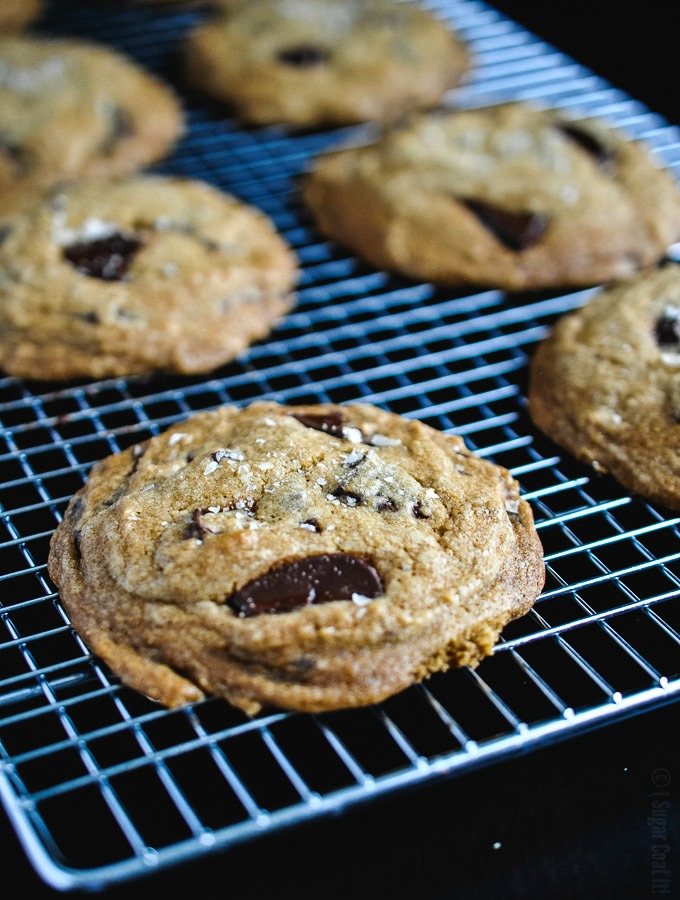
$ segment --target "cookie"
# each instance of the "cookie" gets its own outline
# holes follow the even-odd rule
[[[421,113],[386,131],[371,145],[342,149],[317,158],[303,181],[304,198],[320,231],[379,268],[396,271],[408,277],[450,285],[479,285],[517,291],[590,285],[622,277],[657,261],[680,235],[680,190],[670,173],[658,165],[644,147],[596,121],[567,119],[557,112],[518,102],[476,109]]]
[[[34,379],[94,378],[161,371],[184,373],[206,372],[233,358],[256,339],[263,337],[292,306],[298,265],[292,251],[264,213],[201,181],[138,173],[118,178],[86,180],[54,193],[26,214],[15,216],[0,247],[0,367],[7,373]]]
[[[530,368],[529,409],[535,424],[554,441],[600,473],[609,473],[628,489],[671,508],[680,510],[680,265],[669,264],[608,285],[584,306],[560,319],[548,337],[537,347]]]
[[[187,38],[184,53],[186,76],[191,86],[230,106],[243,121],[258,124],[285,123],[301,126],[352,124],[371,120],[390,121],[412,110],[434,106],[446,91],[458,85],[472,64],[468,48],[459,36],[432,15],[414,4],[389,0],[236,0],[196,29]]]
[[[72,622],[84,641],[130,686],[170,707],[216,695],[251,715],[268,706],[308,711],[355,707],[377,702],[455,663],[473,666],[492,651],[503,625],[530,609],[543,585],[544,563],[530,508],[508,471],[469,453],[461,439],[369,405],[288,406],[261,401],[244,408],[227,406],[198,414],[146,442],[95,464],[85,485],[72,499],[50,545],[49,570]]]
[[[110,49],[74,39],[48,39],[23,35],[0,37],[0,210],[12,203],[13,209],[22,208],[21,200],[63,181],[80,178],[121,175],[158,161],[170,152],[184,127],[181,104],[171,89],[127,58]]]
[[[35,21],[42,12],[44,5],[43,0],[2,0],[0,7],[0,34],[14,33],[21,32]]]

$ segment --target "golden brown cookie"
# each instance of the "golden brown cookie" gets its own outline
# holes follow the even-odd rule
[[[44,7],[44,0],[1,0],[0,5],[0,34],[4,34],[21,32],[35,21],[41,13]]]
[[[530,508],[507,470],[473,455],[460,439],[369,405],[288,406],[258,401],[245,408],[227,406],[196,415],[148,441],[99,462],[68,507],[50,545],[49,570],[73,624],[88,646],[128,685],[171,707],[216,694],[251,715],[268,706],[314,711],[361,706],[381,700],[451,665],[475,665],[492,651],[504,624],[530,610],[544,583],[544,563]]]
[[[0,367],[7,373],[35,379],[60,379],[168,371],[191,373],[208,371],[230,360],[255,340],[265,336],[292,306],[298,266],[292,252],[267,216],[202,181],[135,173],[118,179],[93,179],[56,192],[26,214],[13,217],[0,248]]]
[[[680,266],[672,263],[608,286],[583,307],[559,320],[549,337],[540,344],[532,360],[529,396],[530,412],[536,424],[556,442],[600,473],[610,473],[624,486],[668,507],[680,509]]]
[[[318,158],[304,182],[304,198],[321,232],[348,247],[375,266],[415,278],[453,285],[486,285],[511,290],[590,285],[626,275],[657,261],[680,235],[680,189],[671,174],[659,166],[644,146],[593,120],[571,120],[554,111],[514,103],[476,109],[423,113],[388,131],[373,144],[341,150]]]
[[[31,204],[34,195],[60,182],[89,177],[103,177],[128,173],[163,158],[172,149],[183,128],[183,113],[178,99],[169,87],[114,50],[75,39],[51,39],[23,35],[0,37],[0,219]]]
[[[457,85],[470,68],[470,55],[464,42],[438,19],[415,4],[390,0],[234,0],[222,12],[197,27],[186,42],[184,57],[189,84],[232,107],[240,118],[253,124],[288,123],[299,125],[344,124],[374,120],[392,120],[411,110],[434,106],[447,90]]]

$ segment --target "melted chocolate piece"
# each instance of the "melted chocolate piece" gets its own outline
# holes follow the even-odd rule
[[[518,251],[526,249],[537,243],[545,233],[548,225],[548,217],[544,214],[527,211],[511,211],[480,200],[468,198],[461,201],[497,239],[510,250]]]
[[[615,154],[613,149],[606,147],[590,133],[573,124],[562,124],[558,126],[560,132],[561,132],[589,154],[603,171],[611,171],[615,160]]]
[[[363,496],[358,493],[348,490],[339,484],[331,493],[342,502],[350,506],[358,506],[363,504],[364,500]]]
[[[195,537],[201,539],[205,535],[212,532],[202,523],[202,516],[208,512],[208,508],[195,508],[192,512],[192,519],[191,524],[187,530],[187,537]]]
[[[327,433],[334,437],[343,438],[343,419],[341,414],[337,412],[323,414],[292,414],[300,423],[307,427]]]
[[[660,347],[672,347],[680,350],[680,309],[677,315],[666,314],[657,319],[655,325],[655,338]]]
[[[420,500],[419,500],[412,506],[411,510],[413,517],[419,519],[426,519],[430,516],[424,511],[423,506]]]
[[[300,524],[307,526],[313,530],[317,533],[322,533],[322,527],[317,518],[312,517],[306,520]]]
[[[329,49],[315,45],[310,44],[308,45],[300,45],[282,50],[278,52],[277,57],[280,62],[296,67],[305,68],[321,65],[330,59],[331,54]]]
[[[342,553],[316,555],[283,563],[251,581],[227,599],[227,603],[239,617],[250,617],[261,614],[286,613],[308,605],[340,600],[351,600],[353,593],[372,598],[384,593],[380,577],[374,567],[361,558]]]
[[[135,238],[129,238],[119,234],[114,234],[107,237],[89,242],[81,242],[65,247],[63,253],[65,258],[79,271],[91,277],[98,278],[105,281],[115,281],[122,280],[136,254],[142,246],[142,242]]]
[[[97,312],[92,311],[82,313],[76,312],[72,313],[73,317],[90,324],[96,325],[97,324],[101,324],[101,319]]]

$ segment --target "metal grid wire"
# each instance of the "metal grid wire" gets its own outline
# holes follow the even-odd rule
[[[118,47],[177,86],[188,110],[189,132],[160,170],[205,179],[266,211],[298,253],[303,269],[298,306],[272,335],[208,378],[130,378],[47,387],[5,377],[0,386],[0,795],[36,870],[51,886],[93,888],[119,882],[405,786],[473,767],[677,697],[680,687],[680,520],[577,464],[534,429],[524,407],[527,358],[558,316],[589,299],[589,291],[508,296],[498,291],[454,292],[373,270],[332,243],[320,240],[300,200],[297,180],[310,158],[350,135],[362,140],[362,128],[291,133],[283,128],[246,128],[181,86],[177,56],[184,35],[203,13],[201,6],[63,2],[41,25],[43,32],[91,37]],[[506,628],[496,653],[477,668],[441,673],[376,707],[317,715],[267,714],[250,721],[223,701],[211,700],[170,712],[122,686],[74,634],[45,570],[49,539],[72,493],[82,484],[93,461],[152,435],[197,410],[258,397],[290,402],[365,400],[464,436],[472,450],[512,470],[532,504],[547,558],[547,585],[533,612]],[[680,133],[665,121],[480,1],[442,0],[427,5],[457,28],[473,49],[477,68],[454,102],[472,106],[514,98],[538,101],[606,119],[648,144],[669,169],[680,167]]]

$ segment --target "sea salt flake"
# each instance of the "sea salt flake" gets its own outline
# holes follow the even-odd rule
[[[358,449],[353,449],[350,453],[346,455],[343,461],[343,466],[348,467],[354,466],[360,462],[365,458],[365,454],[357,448]]]
[[[401,439],[396,438],[392,438],[388,436],[377,433],[372,436],[370,440],[371,445],[378,447],[398,446],[402,443]]]
[[[174,432],[169,438],[168,445],[173,446],[188,436],[186,433],[178,432]]]
[[[371,603],[372,599],[364,595],[357,593],[352,593],[351,598],[352,602],[359,607],[363,607]]]
[[[342,436],[347,440],[353,443],[361,443],[363,438],[363,434],[359,428],[351,427],[352,426],[347,426],[342,428]]]
[[[214,460],[210,460],[207,464],[204,470],[204,475],[210,474],[216,470],[219,466],[218,462]]]

